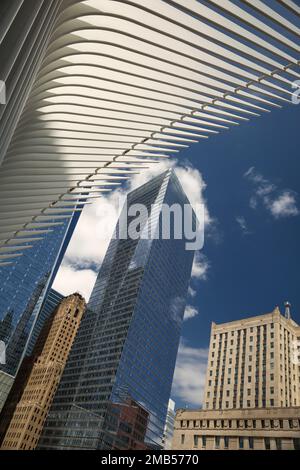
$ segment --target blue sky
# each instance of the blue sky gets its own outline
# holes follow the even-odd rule
[[[298,146],[300,106],[292,104],[258,117],[192,146],[177,156],[179,164],[187,169],[181,168],[178,176],[190,192],[191,202],[200,202],[204,196],[211,221],[207,229],[201,264],[204,274],[199,280],[193,277],[191,284],[194,294],[189,296],[188,301],[190,318],[184,322],[172,393],[178,407],[199,407],[202,399],[211,321],[219,323],[249,316],[270,312],[278,305],[283,312],[283,302],[288,299],[292,305],[292,313],[295,320],[300,322],[300,306],[298,265],[299,261],[300,217],[299,152]],[[96,278],[98,268],[104,256],[117,219],[118,197],[126,194],[122,188],[101,199],[84,210],[56,280],[54,287],[65,295],[79,291],[88,298]],[[133,177],[127,188],[139,186],[150,177],[143,174]]]
[[[278,304],[282,312],[285,299],[291,301],[293,318],[300,323],[299,267],[300,211],[299,145],[300,106],[291,105],[261,116],[201,143],[181,153],[181,158],[186,159],[200,171],[207,187],[204,193],[211,217],[216,220],[212,233],[208,232],[203,252],[208,259],[210,266],[205,280],[191,282],[196,294],[191,302],[198,310],[199,314],[184,323],[182,334],[183,342],[178,366],[180,370],[172,393],[178,407],[200,405],[202,389],[199,394],[189,379],[199,369],[204,375],[205,351],[209,344],[210,327],[212,321],[219,323],[269,312]],[[186,386],[177,386],[179,381],[186,380]],[[203,384],[203,377],[198,377],[198,387]]]
[[[211,321],[219,323],[249,316],[270,312],[278,305],[282,310],[285,299],[291,301],[293,318],[300,323],[300,307],[298,263],[299,258],[300,218],[299,150],[298,146],[300,106],[291,104],[226,130],[181,152],[176,156],[181,167],[178,175],[192,203],[202,202],[204,196],[210,219],[202,255],[201,266],[205,275],[191,281],[194,296],[190,295],[188,301],[188,311],[190,318],[184,322],[172,394],[178,407],[199,407],[202,399]],[[81,217],[54,285],[56,289],[65,295],[78,291],[88,298],[95,281],[98,269],[103,259],[117,219],[118,209],[122,204],[118,197],[124,197],[127,190],[141,185],[154,174],[154,169],[131,178],[126,188],[122,188],[86,207]]]
[[[179,154],[178,162],[187,169],[180,172],[186,183],[194,192],[193,201],[205,199],[211,222],[206,232],[206,240],[202,253],[204,257],[201,261],[204,275],[191,281],[193,295],[189,296],[187,313],[190,318],[184,321],[172,395],[178,407],[199,407],[202,399],[208,346],[212,320],[218,323],[270,312],[278,305],[283,313],[284,300],[291,301],[293,318],[300,323],[300,305],[298,265],[299,261],[300,217],[299,149],[298,151],[300,106],[290,104],[250,120],[192,146]],[[88,299],[117,219],[118,198],[125,195],[124,188],[96,202],[84,210],[54,285],[57,289],[66,295],[78,290]],[[264,0],[266,4],[295,23],[295,16],[279,3],[272,0]],[[142,175],[126,188],[131,189],[145,182]],[[281,31],[277,24],[264,18],[265,23]],[[253,9],[243,1],[243,8],[253,14]],[[293,35],[284,30],[285,37],[295,40]],[[278,46],[276,41],[268,37],[268,43]],[[290,49],[280,44],[281,50],[290,53]],[[263,32],[252,31],[263,38]]]

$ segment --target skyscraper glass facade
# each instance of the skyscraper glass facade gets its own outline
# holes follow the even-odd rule
[[[26,348],[30,341],[33,329],[39,317],[40,309],[52,283],[78,220],[78,212],[70,221],[68,220],[60,226],[56,227],[40,241],[35,243],[34,247],[23,252],[25,253],[9,266],[0,267],[0,340],[6,344],[6,364],[0,364],[0,374],[4,373],[14,377],[18,369]],[[0,396],[7,393],[0,386]],[[2,397],[3,402],[6,397]]]
[[[186,250],[184,237],[177,239],[171,235],[170,239],[155,238],[147,239],[140,235],[150,226],[158,226],[161,218],[161,204],[190,205],[174,172],[168,171],[130,193],[127,198],[127,208],[137,203],[146,206],[150,215],[141,224],[139,237],[122,239],[118,234],[124,221],[130,224],[131,218],[123,211],[101,267],[87,310],[82,322],[46,423],[39,447],[51,449],[117,449],[140,448],[157,449],[161,447],[184,311],[194,252]],[[191,211],[192,224],[196,223],[195,214]],[[136,425],[135,419],[140,419],[140,425]],[[149,212],[155,202],[155,207]]]
[[[55,310],[64,298],[64,296],[55,290],[51,288],[48,293],[39,309],[39,312],[34,326],[32,331],[28,345],[26,349],[26,356],[30,356],[32,353],[37,340],[42,330],[44,325],[47,320]]]

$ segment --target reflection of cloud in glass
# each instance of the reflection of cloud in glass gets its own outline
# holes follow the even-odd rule
[[[0,341],[0,364],[5,365],[6,363],[6,346],[4,342],[2,341]]]

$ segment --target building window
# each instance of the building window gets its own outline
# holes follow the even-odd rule
[[[220,448],[220,436],[216,436],[215,439],[215,448],[218,449]]]
[[[239,437],[239,449],[244,449],[244,438],[243,437]]]
[[[199,437],[198,435],[194,435],[194,447],[198,447],[198,443]]]
[[[264,437],[265,449],[266,450],[270,450],[271,446],[270,445],[270,438],[266,437],[265,439]]]
[[[277,438],[275,439],[276,443],[276,449],[278,450],[282,450],[282,442],[280,438]]]
[[[181,434],[181,444],[183,445],[185,442],[185,434]]]
[[[293,441],[294,446],[294,450],[300,450],[300,438],[294,438]]]
[[[281,429],[283,429],[283,420],[281,420],[283,419],[279,420],[279,424]]]
[[[205,448],[206,446],[206,436],[202,436],[202,447]]]
[[[253,451],[254,447],[254,441],[253,437],[249,437],[248,439],[249,449],[252,449]]]

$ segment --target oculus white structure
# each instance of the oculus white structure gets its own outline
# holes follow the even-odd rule
[[[0,10],[0,79],[7,84],[6,104],[0,106],[0,266],[11,262],[21,254],[27,243],[33,243],[64,218],[71,217],[79,202],[88,203],[89,199],[109,190],[132,173],[171,155],[186,146],[290,102],[293,82],[300,78],[300,7],[290,0],[274,0],[272,4],[258,0],[243,0],[236,2],[225,0],[121,0],[62,0],[42,1],[2,0]]]

